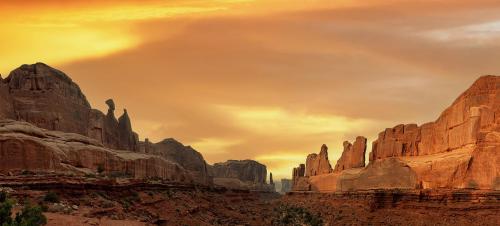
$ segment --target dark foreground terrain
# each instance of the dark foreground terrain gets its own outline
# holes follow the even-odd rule
[[[10,198],[17,201],[13,212],[21,210],[25,204],[30,203],[41,206],[48,221],[48,225],[72,226],[81,225],[131,226],[148,225],[497,225],[500,220],[500,192],[464,190],[442,191],[431,190],[414,191],[386,190],[349,193],[323,193],[297,192],[282,196],[273,193],[255,192],[179,184],[165,183],[158,181],[146,181],[122,179],[91,178],[51,175],[36,176],[31,174],[22,176],[5,176],[0,179],[0,190],[7,193]]]

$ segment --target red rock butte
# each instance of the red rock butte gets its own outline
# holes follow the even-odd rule
[[[321,192],[340,191],[356,191],[376,189],[471,189],[500,190],[500,92],[500,76],[481,76],[445,110],[436,121],[417,126],[416,124],[401,124],[380,132],[377,139],[372,144],[372,150],[369,156],[369,164],[365,167],[366,138],[358,137],[354,143],[344,142],[344,150],[333,171],[327,157],[326,148],[322,148],[320,155],[312,154],[307,157],[306,164],[294,169],[292,174],[293,180],[292,191],[317,191]]]
[[[110,175],[118,174],[133,178],[160,178],[166,180],[193,184],[214,185],[214,177],[220,181],[229,180],[238,184],[237,189],[250,189],[274,191],[274,185],[266,184],[267,167],[254,161],[242,167],[236,167],[230,164],[210,166],[198,151],[171,138],[155,143],[150,142],[147,138],[143,141],[139,141],[139,135],[133,131],[131,119],[125,109],[120,117],[115,117],[115,102],[111,99],[105,101],[109,108],[106,114],[92,108],[80,88],[66,74],[43,63],[38,63],[31,65],[23,65],[10,73],[7,78],[0,80],[0,174],[14,175],[26,171],[38,173],[49,173],[79,175],[99,174]],[[221,182],[221,186],[228,185]]]

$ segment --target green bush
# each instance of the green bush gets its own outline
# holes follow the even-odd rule
[[[7,198],[7,196],[4,192],[0,192],[0,225],[5,226],[39,226],[46,225],[47,221],[46,217],[42,214],[42,208],[38,206],[31,206],[29,203],[25,205],[21,212],[17,213],[14,219],[11,218],[12,212],[13,201]]]
[[[59,195],[58,197],[57,193],[51,191],[47,193],[44,198],[44,201],[54,203],[58,203],[59,201]]]

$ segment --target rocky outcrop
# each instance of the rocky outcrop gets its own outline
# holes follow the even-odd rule
[[[8,84],[5,84],[2,78],[0,76],[0,119],[3,118],[14,118],[15,116],[14,112],[13,103],[10,95],[9,90]]]
[[[112,113],[114,110],[114,103],[112,103],[112,107],[106,116],[98,110],[92,109],[85,96],[77,84],[72,81],[67,75],[60,71],[50,67],[42,63],[37,63],[32,65],[23,65],[11,72],[7,78],[3,81],[4,85],[8,87],[8,92],[2,87],[0,87],[0,102],[2,105],[6,102],[12,102],[12,113],[8,113],[7,117],[16,120],[29,122],[41,128],[79,134],[93,138],[99,141],[109,148],[136,151],[138,139],[136,134],[132,132],[130,121],[125,111],[122,123],[118,122]],[[11,106],[7,104],[4,106]]]
[[[381,132],[377,140],[373,142],[369,165],[363,169],[366,139],[358,137],[354,144],[344,143],[344,151],[335,168],[334,172],[329,174],[311,175],[303,177],[297,174],[298,170],[294,169],[293,189],[297,191],[349,191],[386,188],[425,189],[445,188],[449,189],[462,188],[500,190],[500,95],[498,91],[500,87],[500,76],[482,76],[473,85],[456,99],[451,106],[447,108],[435,122],[426,123],[421,126],[414,124],[398,125]],[[355,152],[357,157],[352,157]]]
[[[133,131],[131,121],[126,109],[117,120],[115,113],[115,102],[111,99],[107,100],[108,110],[106,115],[100,111],[92,108],[80,88],[65,73],[41,63],[30,65],[23,65],[11,72],[5,80],[0,80],[0,118],[7,118],[30,123],[38,127],[53,131],[78,134],[87,139],[95,141],[96,145],[113,153],[119,153],[115,150],[131,151],[134,153],[118,152],[122,155],[133,156],[141,151],[141,157],[154,160],[161,167],[161,162],[157,159],[163,159],[167,163],[166,167],[173,162],[180,166],[185,177],[190,178],[194,181],[206,184],[211,184],[212,180],[208,173],[207,166],[201,154],[190,147],[186,147],[173,139],[167,139],[154,145],[146,139],[146,142],[139,142],[138,135]],[[95,161],[82,150],[81,157],[81,161]],[[52,165],[46,167],[45,170],[53,170]],[[70,144],[68,149],[74,150]],[[89,160],[84,158],[89,156]],[[5,153],[10,152],[6,149]]]
[[[294,168],[293,169],[292,174],[292,178],[293,184],[296,184],[296,181],[300,178],[304,177],[305,175],[305,165],[303,164],[299,164],[299,166]]]
[[[42,129],[28,123],[10,120],[0,120],[0,174],[13,174],[25,171],[40,172],[48,172],[77,175],[100,174],[112,176],[121,176],[137,178],[160,178],[173,181],[180,181],[188,183],[196,182],[183,167],[158,156],[141,154],[128,151],[119,151],[104,147],[99,141],[74,133],[67,133]]]
[[[147,140],[139,144],[141,152],[154,155],[160,156],[170,161],[177,163],[187,170],[188,170],[191,175],[198,180],[207,183],[211,183],[212,179],[208,171],[208,165],[201,154],[190,146],[185,146],[181,143],[172,138],[169,138],[157,143],[152,143]]]
[[[415,124],[399,125],[387,129],[379,134],[378,139],[373,143],[372,152],[370,155],[370,161],[389,157],[410,156],[419,156],[447,152],[463,148],[469,145],[476,145],[483,140],[486,134],[498,132],[500,108],[500,103],[498,91],[500,84],[500,78],[497,76],[484,76],[479,79],[465,92],[456,99],[450,107],[446,109],[436,121],[424,124],[419,127]]]
[[[214,180],[214,184],[221,186],[228,187],[235,189],[239,189],[252,190],[274,192],[275,188],[274,183],[272,179],[272,174],[270,174],[270,183],[268,184],[266,183],[267,173],[267,167],[260,163],[253,160],[229,160],[222,163],[216,163],[211,167],[213,172]]]
[[[259,162],[252,160],[229,160],[222,163],[215,163],[213,166],[214,173],[214,177],[219,178],[236,178],[242,181],[246,182],[250,182],[264,184],[266,183],[267,173],[267,167]]]
[[[305,176],[314,176],[323,174],[327,174],[332,172],[332,168],[329,162],[328,157],[328,147],[324,144],[323,143],[320,153],[318,154],[313,153],[308,155],[306,161]]]
[[[340,158],[337,163],[335,167],[334,172],[339,172],[343,170],[354,168],[365,167],[365,160],[366,146],[367,138],[360,136],[358,136],[353,144],[345,140],[343,144],[344,149]]]

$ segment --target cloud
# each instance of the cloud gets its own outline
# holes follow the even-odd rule
[[[333,166],[341,153],[343,140],[352,140],[359,135],[367,136],[370,142],[385,128],[401,123],[421,123],[433,120],[464,90],[480,75],[498,73],[500,66],[496,63],[500,56],[499,38],[495,29],[500,17],[500,5],[493,1],[346,1],[336,5],[324,5],[325,1],[311,1],[307,3],[276,1],[259,1],[201,5],[196,1],[190,1],[180,6],[224,7],[231,10],[208,12],[201,17],[180,15],[176,17],[160,18],[147,16],[132,23],[112,21],[110,37],[97,37],[94,42],[120,41],[130,39],[132,43],[102,54],[79,55],[55,64],[78,82],[93,105],[105,111],[104,100],[113,97],[119,108],[125,106],[131,116],[135,130],[154,141],[172,137],[196,148],[212,163],[229,159],[256,159],[266,164],[277,178],[289,176],[291,167],[305,161],[307,153],[318,152],[324,142],[330,147],[330,159]],[[44,51],[38,50],[30,54],[20,53],[18,59],[31,59]],[[43,40],[49,44],[50,50],[57,49],[57,44]],[[284,5],[270,10],[264,6]],[[74,40],[79,44],[88,42],[84,40]]]

